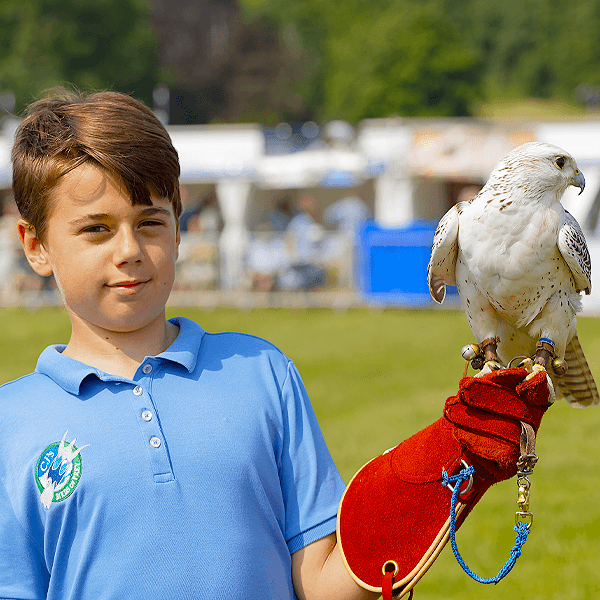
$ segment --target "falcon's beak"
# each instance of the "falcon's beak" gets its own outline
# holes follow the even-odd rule
[[[585,179],[582,172],[578,170],[577,169],[576,174],[572,180],[571,185],[575,186],[580,188],[579,196],[584,190],[585,186]]]

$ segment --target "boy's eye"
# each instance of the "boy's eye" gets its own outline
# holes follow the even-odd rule
[[[107,231],[107,227],[103,225],[94,225],[86,227],[81,231],[84,233],[95,234],[99,233],[103,233]]]
[[[153,227],[165,225],[164,224],[163,222],[158,220],[147,219],[143,221],[141,221],[139,226],[142,227]]]

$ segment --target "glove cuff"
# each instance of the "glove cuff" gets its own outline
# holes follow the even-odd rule
[[[463,466],[462,460],[475,468],[472,487],[461,495],[456,510],[456,527],[460,526],[468,513],[489,487],[497,480],[478,457],[465,451],[453,434],[453,425],[445,419],[441,419],[390,451],[370,461],[352,479],[342,498],[338,513],[338,542],[343,560],[351,576],[362,587],[382,594],[386,569],[395,571],[391,587],[402,596],[410,590],[425,573],[437,557],[448,540],[449,532],[451,491],[441,483],[443,469],[451,475],[457,473]]]

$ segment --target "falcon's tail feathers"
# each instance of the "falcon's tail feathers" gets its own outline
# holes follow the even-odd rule
[[[564,376],[554,379],[558,399],[564,399],[568,402],[570,406],[577,408],[585,408],[598,405],[600,402],[600,396],[593,377],[577,336],[576,334],[567,345],[565,355],[565,359],[568,365],[568,369]]]

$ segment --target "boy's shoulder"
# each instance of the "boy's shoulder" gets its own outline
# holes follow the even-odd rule
[[[273,366],[279,366],[285,371],[292,363],[291,359],[284,354],[278,347],[268,340],[252,334],[231,331],[209,333],[205,331],[203,342],[205,359],[211,357],[222,360],[227,359],[236,360],[245,359],[249,362],[256,361],[266,361]]]
[[[223,331],[219,332],[204,332],[208,342],[213,341],[216,343],[234,347],[242,348],[246,347],[251,348],[255,348],[266,352],[270,352],[284,356],[282,351],[274,344],[266,339],[253,334],[234,331]]]
[[[53,381],[45,375],[34,371],[18,378],[0,385],[0,421],[7,419],[11,421],[11,416],[15,418],[19,416],[30,416],[40,412],[45,413],[48,397],[52,395],[52,389],[55,385]]]
[[[20,394],[25,390],[30,390],[37,387],[42,387],[46,385],[51,381],[43,374],[36,371],[32,372],[21,376],[13,380],[4,383],[0,385],[0,399],[11,395]]]
[[[183,350],[195,351],[202,350],[213,352],[225,352],[236,355],[248,352],[266,354],[274,356],[279,356],[288,361],[290,361],[277,346],[265,339],[252,334],[235,331],[228,331],[208,332],[196,322],[184,317],[177,317],[168,320],[176,324],[180,330],[178,337],[172,346],[167,350],[166,354]]]

